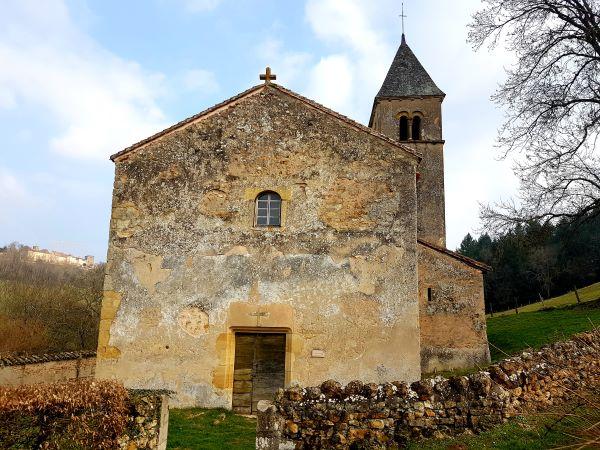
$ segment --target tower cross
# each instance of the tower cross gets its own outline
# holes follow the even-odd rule
[[[266,84],[271,82],[271,80],[276,80],[276,75],[271,73],[271,68],[267,66],[264,74],[260,74],[259,77],[260,80],[264,80]]]
[[[405,32],[405,28],[404,19],[409,16],[406,16],[404,13],[404,2],[402,2],[402,6],[401,15],[398,17],[401,17],[402,25],[402,34],[403,36]]]

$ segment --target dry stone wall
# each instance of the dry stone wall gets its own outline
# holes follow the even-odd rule
[[[50,383],[85,378],[93,378],[96,364],[96,351],[80,351],[78,352],[68,352],[18,357],[6,357],[0,358],[0,386],[14,386],[39,383]]]
[[[126,433],[119,440],[119,448],[128,450],[143,449],[153,449],[162,450],[166,449],[168,430],[169,411],[168,406],[168,392],[164,391],[138,390],[130,390],[130,395],[128,405],[130,410],[128,418],[128,425]]]
[[[385,448],[403,445],[409,440],[425,437],[440,437],[471,431],[477,432],[504,421],[520,412],[562,402],[579,390],[593,385],[600,386],[600,330],[575,336],[572,340],[547,346],[538,351],[524,353],[518,357],[510,358],[472,375],[448,378],[438,377],[409,384],[401,382],[377,384],[354,381],[343,387],[336,381],[327,381],[317,387],[300,388],[294,387],[279,392],[274,402],[260,402],[259,407],[257,438],[257,448],[265,450],[288,448],[347,448],[354,444],[358,448]]]

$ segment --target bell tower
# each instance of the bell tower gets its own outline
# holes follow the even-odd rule
[[[418,238],[433,244],[445,247],[446,240],[445,221],[444,168],[441,108],[445,95],[437,86],[411,50],[403,33],[401,43],[379,92],[375,98],[369,124],[370,127],[420,152],[423,157],[418,169],[417,192],[417,222]]]

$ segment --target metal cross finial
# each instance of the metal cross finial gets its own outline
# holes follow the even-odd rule
[[[271,82],[271,80],[276,80],[276,75],[271,73],[271,68],[267,66],[265,72],[265,74],[260,74],[259,78],[261,79],[259,80],[264,80],[266,84]]]
[[[402,35],[404,35],[405,29],[404,22],[404,18],[407,17],[404,13],[404,2],[402,2],[402,12],[400,16],[402,21]]]

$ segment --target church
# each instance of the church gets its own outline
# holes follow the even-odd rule
[[[444,143],[442,132],[442,103],[445,96],[414,55],[404,37],[374,102],[368,127],[275,83],[275,77],[267,67],[262,83],[178,123],[111,156],[115,169],[109,242],[99,336],[96,377],[123,381],[126,387],[172,390],[175,406],[223,407],[243,413],[254,413],[258,400],[271,398],[278,388],[291,385],[312,386],[331,378],[343,384],[353,380],[379,383],[399,380],[411,382],[430,372],[482,365],[489,361],[484,305],[483,274],[489,267],[445,248]]]

